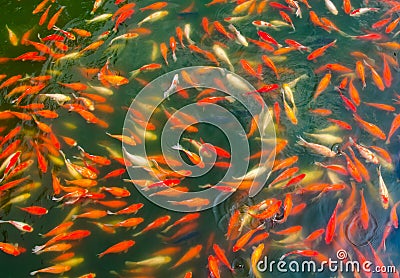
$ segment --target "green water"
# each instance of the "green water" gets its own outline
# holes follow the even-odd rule
[[[142,12],[138,9],[152,3],[152,1],[136,1],[135,14],[119,26],[117,34],[113,32],[114,22],[110,20],[86,25],[85,20],[104,13],[113,13],[119,8],[111,1],[105,1],[94,15],[90,14],[94,1],[55,1],[52,5],[50,17],[62,6],[66,6],[56,25],[62,29],[79,28],[92,32],[91,38],[79,38],[67,43],[70,49],[67,53],[78,51],[95,41],[98,36],[109,29],[112,33],[96,51],[89,51],[80,58],[60,61],[50,58],[44,62],[12,61],[0,64],[0,74],[7,74],[7,78],[17,74],[33,76],[52,74],[52,79],[42,93],[59,93],[71,95],[72,91],[61,86],[57,82],[71,83],[76,82],[101,86],[96,75],[89,80],[80,73],[80,68],[102,68],[109,58],[110,70],[129,78],[129,72],[149,63],[161,63],[162,69],[140,73],[137,77],[149,82],[162,74],[184,67],[195,66],[215,66],[212,62],[180,46],[174,29],[178,26],[191,25],[191,38],[200,48],[210,51],[216,41],[227,45],[226,51],[237,73],[257,88],[262,85],[256,79],[245,72],[240,65],[240,59],[247,59],[253,66],[261,63],[261,54],[273,55],[250,43],[248,47],[242,46],[214,31],[211,37],[205,37],[200,21],[206,16],[211,23],[217,19],[227,28],[228,24],[222,20],[231,15],[236,3],[217,4],[206,8],[203,1],[195,1],[191,13],[181,13],[193,2],[187,1],[168,2],[168,15],[161,20],[142,24],[152,32],[131,40],[116,42],[110,47],[110,40],[135,28],[151,11]],[[117,227],[116,234],[107,234],[85,219],[76,220],[73,229],[89,229],[92,235],[82,240],[72,242],[75,257],[85,258],[83,262],[61,276],[76,277],[93,271],[99,277],[115,277],[116,272],[122,277],[183,277],[187,271],[193,271],[193,277],[208,277],[207,259],[212,253],[212,243],[216,243],[224,249],[230,262],[236,267],[241,263],[246,266],[232,274],[225,265],[219,264],[222,277],[253,277],[249,267],[252,247],[235,253],[231,251],[235,241],[227,241],[225,235],[229,218],[235,208],[258,203],[267,198],[276,198],[283,200],[286,193],[295,192],[295,188],[281,189],[265,189],[253,199],[240,190],[218,207],[201,212],[197,229],[175,243],[161,240],[159,228],[135,238],[131,235],[141,230],[160,215],[171,215],[170,225],[185,214],[166,210],[150,202],[131,184],[121,180],[130,178],[126,173],[120,177],[100,181],[93,191],[103,186],[126,187],[131,193],[130,197],[121,199],[129,203],[143,203],[144,207],[134,216],[145,218],[135,231]],[[353,70],[356,59],[349,54],[353,51],[360,51],[376,61],[378,73],[382,75],[382,60],[376,51],[381,51],[397,59],[397,51],[379,47],[372,42],[343,37],[334,31],[328,33],[310,22],[307,8],[300,2],[304,18],[298,18],[288,11],[296,28],[295,32],[289,27],[283,27],[278,30],[264,29],[283,45],[285,39],[293,39],[314,50],[336,39],[338,43],[315,62],[306,60],[307,53],[296,51],[280,56],[286,58],[275,62],[282,78],[278,81],[268,68],[263,68],[264,83],[287,83],[304,74],[308,77],[299,81],[293,89],[299,123],[293,126],[283,111],[282,96],[278,91],[265,94],[263,98],[270,108],[278,100],[281,108],[281,124],[276,131],[277,137],[288,140],[288,145],[276,159],[298,156],[299,173],[315,169],[314,161],[345,165],[344,157],[325,159],[296,144],[298,135],[315,132],[330,125],[326,118],[309,113],[309,109],[322,108],[331,109],[333,113],[330,117],[346,121],[352,125],[352,131],[339,130],[334,134],[346,140],[350,135],[367,146],[376,145],[389,151],[396,167],[399,150],[398,138],[396,133],[388,145],[367,133],[354,122],[351,112],[345,109],[339,95],[334,89],[341,81],[341,73],[332,73],[331,85],[314,103],[312,99],[316,87],[323,75],[314,73],[315,68],[328,63],[339,63]],[[38,133],[34,121],[1,120],[0,125],[7,127],[2,136],[19,124],[24,128],[18,138],[22,140],[23,159],[33,158],[35,162],[21,177],[30,175],[32,181],[40,182],[41,186],[31,191],[31,197],[24,202],[0,210],[0,219],[23,221],[33,226],[33,233],[22,233],[9,224],[0,224],[0,241],[18,244],[28,250],[17,257],[0,253],[1,277],[27,277],[31,271],[50,266],[56,253],[31,254],[31,249],[46,242],[38,233],[44,233],[61,223],[72,209],[79,207],[78,214],[88,208],[107,209],[90,201],[85,201],[72,205],[63,205],[50,200],[53,195],[51,170],[62,180],[71,178],[65,166],[58,166],[49,161],[47,173],[43,174],[38,170],[36,158],[28,139],[28,130]],[[60,136],[68,136],[75,139],[88,153],[110,157],[109,153],[99,145],[104,143],[121,153],[121,143],[104,133],[121,134],[126,113],[121,107],[129,107],[133,99],[144,86],[133,78],[128,84],[112,89],[115,94],[106,97],[106,103],[114,108],[113,114],[95,110],[94,114],[110,125],[105,129],[93,124],[89,124],[76,113],[67,111],[50,100],[44,102],[47,109],[55,110],[59,115],[58,119],[42,121],[51,126],[61,143],[63,152],[75,163],[80,163],[72,156],[79,156],[79,151],[64,144]],[[14,57],[35,49],[31,46],[12,46],[8,39],[6,24],[21,38],[22,34],[34,26],[30,39],[38,42],[37,34],[44,37],[55,32],[46,30],[47,21],[43,26],[37,26],[41,14],[31,15],[39,1],[2,1],[3,15],[0,19],[0,57]],[[273,230],[282,230],[290,226],[301,225],[303,238],[316,229],[325,227],[339,198],[347,199],[351,192],[349,188],[340,192],[326,192],[321,199],[312,200],[317,194],[293,194],[294,205],[305,202],[308,206],[299,214],[290,217],[286,223],[274,226]],[[357,183],[357,189],[363,188],[369,211],[377,230],[371,236],[371,243],[376,249],[380,244],[385,226],[388,222],[390,209],[400,196],[395,169],[382,168],[382,173],[391,198],[389,209],[383,210],[378,195],[378,179],[375,165],[367,164],[358,156],[370,172],[372,187],[364,183]],[[341,1],[333,1],[340,12],[336,17],[327,10],[323,1],[310,1],[313,10],[321,17],[328,17],[343,31],[352,35],[360,35],[383,16],[389,6],[372,1],[368,4],[353,0],[352,4],[355,8],[367,6],[380,7],[382,11],[367,13],[358,17],[351,17],[343,13]],[[394,101],[400,81],[398,68],[391,66],[393,79],[391,87],[382,92],[376,88],[366,67],[367,89],[361,90],[361,80],[353,80],[363,102],[378,102],[392,105],[398,108]],[[127,273],[124,261],[137,261],[150,258],[151,254],[169,246],[182,247],[179,252],[171,256],[172,261],[163,266],[134,274]],[[258,39],[256,28],[250,23],[254,20],[281,20],[278,11],[268,6],[261,15],[251,14],[246,19],[233,23],[246,38]],[[387,134],[394,116],[393,112],[384,112],[361,104],[356,111],[363,119],[377,125]],[[386,241],[386,251],[378,252],[384,264],[400,267],[398,231],[393,228]],[[182,137],[200,138],[229,150],[229,145],[223,133],[205,124],[199,124],[199,135],[186,133]],[[171,35],[177,39],[177,63],[173,62],[170,49],[168,53],[169,67],[159,53],[151,62],[153,40],[158,45],[164,41],[168,46]],[[271,234],[264,242],[267,258],[277,260],[283,254],[291,250],[275,243],[285,237]],[[99,259],[96,255],[117,242],[134,238],[136,243],[127,253],[111,254]],[[215,169],[206,176],[188,180],[187,186],[192,190],[198,190],[197,185],[212,183],[225,173],[222,169]],[[189,248],[198,244],[204,244],[200,256],[174,269],[170,269]],[[323,238],[312,248],[335,260],[338,246],[325,244]],[[17,208],[32,205],[45,206],[50,212],[42,217],[28,215]],[[315,277],[338,276],[338,273],[275,273],[278,277]],[[13,109],[12,103],[4,97],[15,85],[1,90],[0,106],[2,110]],[[99,177],[122,166],[114,160],[110,166],[101,167]],[[105,216],[97,221],[107,223],[121,221],[129,216]],[[196,90],[190,90],[190,98],[170,107],[178,109],[185,104],[195,101]],[[0,205],[16,194],[17,188],[0,194]],[[250,120],[239,111],[234,111],[248,132]],[[353,244],[344,238],[346,245],[341,247],[354,257]],[[159,142],[149,142],[150,153],[159,154]],[[368,246],[358,248],[369,260],[373,258]],[[359,195],[350,216],[356,215],[360,201]],[[160,113],[154,116],[154,121],[165,122],[165,116]],[[398,37],[392,38],[398,28],[383,41],[399,41]],[[330,182],[326,172],[317,182]],[[23,104],[39,101],[33,97],[23,100]],[[257,149],[256,140],[249,140],[253,151]],[[175,228],[164,236],[173,236],[180,228]],[[350,177],[342,177],[343,181],[350,186]],[[154,132],[160,136],[161,123]],[[245,232],[255,227],[245,225]],[[346,277],[352,277],[352,273],[342,273]],[[53,274],[39,274],[45,278]],[[269,181],[278,175],[273,173]],[[261,277],[269,277],[268,272]],[[111,195],[105,200],[112,200]]]

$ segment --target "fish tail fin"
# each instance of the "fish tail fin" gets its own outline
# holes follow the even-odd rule
[[[225,98],[228,102],[232,103],[235,102],[236,99],[234,97],[230,96],[226,96]]]
[[[112,212],[109,210],[107,210],[107,214],[110,215],[116,215],[117,213]]]
[[[138,236],[142,234],[142,232],[139,232],[132,235],[134,237]]]
[[[31,274],[29,275],[33,276],[37,274],[39,272],[37,271],[33,271],[29,273]]]
[[[45,245],[40,245],[42,246],[36,246],[32,249],[32,253],[36,253],[35,254],[39,252],[40,251],[45,248]]]
[[[83,153],[84,152],[85,152],[83,148],[81,146],[77,145],[78,150]]]
[[[180,145],[178,142],[177,144],[172,146],[171,148],[175,150],[179,150],[183,151],[185,149],[181,146],[183,145]]]
[[[167,233],[172,227],[172,225],[169,226],[160,232],[164,233]]]
[[[76,215],[72,215],[71,218],[73,222],[75,220],[79,217]]]
[[[299,135],[296,137],[300,140],[296,142],[298,143],[296,144],[302,145],[300,146],[305,146],[307,143],[307,141]]]
[[[131,76],[130,74],[130,79],[135,77],[140,73],[140,69],[137,69],[130,72]]]

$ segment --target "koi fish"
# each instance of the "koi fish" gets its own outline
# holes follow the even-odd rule
[[[30,272],[30,275],[33,276],[37,274],[38,273],[48,273],[57,274],[61,274],[70,270],[72,266],[64,265],[59,264],[61,265],[56,265],[48,267],[34,271]]]
[[[168,15],[170,13],[167,11],[157,11],[148,16],[138,23],[139,28],[143,23],[149,22],[153,22],[159,20],[164,17]]]
[[[381,129],[377,126],[373,124],[363,120],[361,117],[356,114],[353,114],[353,117],[358,124],[367,132],[376,137],[382,140],[386,140],[386,136]]]
[[[336,226],[336,217],[337,211],[342,205],[342,199],[339,199],[335,208],[328,222],[325,232],[325,242],[326,244],[330,244],[332,241],[335,234]]]
[[[363,7],[363,8],[356,9],[350,12],[349,15],[355,17],[357,17],[368,12],[372,12],[370,11],[376,12],[380,10],[380,8]]]
[[[135,262],[129,261],[125,261],[125,265],[129,267],[147,266],[150,267],[158,267],[162,265],[164,265],[168,263],[172,260],[170,256],[167,256],[159,255],[154,257],[140,261]]]
[[[306,147],[310,149],[314,152],[323,156],[328,157],[333,157],[337,156],[337,153],[333,151],[329,148],[325,146],[318,144],[308,142],[300,136],[298,136],[299,141],[297,141],[297,143],[298,145]]]
[[[9,25],[6,25],[6,29],[7,29],[9,35],[9,39],[11,43],[13,46],[17,46],[18,44],[19,39],[18,38],[14,32],[7,26]]]
[[[146,226],[142,231],[137,233],[133,235],[135,237],[140,235],[150,230],[152,230],[163,226],[172,218],[168,215],[166,215],[158,218]]]
[[[31,207],[27,207],[19,208],[22,210],[29,213],[29,214],[41,216],[42,215],[44,215],[48,213],[48,210],[46,208],[38,206],[29,206]]]
[[[17,256],[26,251],[25,250],[23,247],[20,247],[17,245],[12,244],[8,243],[0,242],[0,250],[7,254],[15,256]]]
[[[377,169],[379,185],[379,193],[382,206],[384,209],[388,209],[389,205],[389,194],[385,183],[382,177],[381,172],[381,167],[379,164],[379,166]]]
[[[363,188],[361,191],[360,189],[361,200],[360,211],[359,213],[362,226],[364,230],[367,230],[369,225],[369,214],[366,202],[364,198],[364,194]]]
[[[99,254],[98,255],[99,258],[101,258],[105,255],[107,254],[114,253],[127,252],[129,248],[136,244],[134,240],[124,240],[126,241],[122,241],[108,248],[104,251]]]
[[[0,224],[5,223],[7,223],[12,225],[19,230],[23,232],[33,232],[33,228],[29,225],[25,223],[19,221],[9,220],[0,220]]]
[[[172,82],[169,88],[165,91],[164,90],[163,96],[164,98],[168,98],[172,93],[174,93],[177,88],[177,86],[179,83],[179,75],[177,74],[175,74],[173,78]]]
[[[171,268],[172,269],[173,269],[191,260],[196,257],[198,257],[203,247],[201,244],[194,246],[189,249]]]
[[[335,38],[335,40],[328,44],[317,49],[312,52],[307,56],[307,60],[313,60],[323,55],[328,48],[333,47],[336,43],[337,40]]]

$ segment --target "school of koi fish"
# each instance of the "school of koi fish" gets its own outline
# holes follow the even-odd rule
[[[319,263],[336,258],[337,250],[347,250],[345,261],[372,262],[372,270],[323,272],[320,277],[399,277],[400,259],[395,239],[398,234],[399,172],[398,151],[400,116],[396,111],[400,103],[398,62],[400,1],[338,0],[311,1],[303,0],[227,0],[167,2],[97,0],[82,4],[82,9],[90,6],[82,20],[72,22],[67,7],[55,0],[32,3],[35,26],[23,31],[7,23],[0,33],[8,37],[7,48],[21,54],[11,57],[2,49],[0,60],[1,119],[0,134],[0,203],[1,259],[5,277],[21,277],[53,274],[71,277],[267,277],[257,266],[264,256],[276,255],[274,259],[311,260]],[[159,139],[163,120],[169,120],[175,129],[184,131],[183,141],[172,147],[190,164],[204,169],[203,157],[213,152],[218,158],[213,167],[222,173],[231,167],[229,144],[221,145],[198,125],[192,125],[197,116],[179,111],[178,103],[195,103],[199,106],[217,104],[229,108],[236,100],[215,89],[195,87],[198,76],[180,72],[159,93],[160,99],[173,99],[160,107],[150,121],[145,121],[143,114],[148,107],[133,109],[128,106],[138,92],[155,78],[183,66],[218,66],[239,74],[253,85],[255,90],[244,94],[264,106],[274,120],[276,140],[267,139],[270,148],[243,158],[252,164],[236,188],[233,182],[222,185],[202,184],[194,186],[189,172],[180,163],[157,152],[143,158],[120,146],[135,146]],[[201,211],[211,200],[198,198],[176,201],[178,194],[206,188],[233,195],[225,203],[223,221],[214,220],[210,211]],[[144,199],[132,183],[139,184],[140,189],[165,198],[177,207],[198,208],[196,212],[178,213],[159,208]],[[248,191],[254,179],[268,168],[257,159],[266,154],[273,160],[266,160],[272,170],[261,192],[253,198],[248,198]],[[247,139],[255,145],[260,141],[261,118],[254,117],[244,124]],[[136,167],[153,173],[157,181],[137,180],[127,175],[126,167]],[[128,66],[118,66],[130,53],[149,62],[143,65],[131,59]],[[122,131],[121,118],[126,115],[133,127]],[[26,66],[27,73],[13,73],[14,65]],[[244,87],[239,79],[230,78],[232,87]],[[193,89],[178,88],[182,80],[193,85]],[[211,81],[219,88],[224,88],[217,78]],[[305,65],[306,71],[297,70],[296,65]],[[168,167],[172,164],[182,170],[174,171]],[[316,273],[301,273],[308,278]],[[158,27],[164,34],[155,35]],[[304,37],[300,30],[308,30]]]

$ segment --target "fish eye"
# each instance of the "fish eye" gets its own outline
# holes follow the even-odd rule
[[[282,220],[284,216],[283,210],[282,212],[281,210],[275,215],[274,219],[280,221],[278,220]]]
[[[341,145],[342,144],[336,143],[332,145],[331,149],[332,151],[338,153],[336,154],[340,154],[342,152]]]
[[[234,259],[232,263],[232,268],[234,269],[235,275],[234,277],[248,277],[249,273],[249,267],[246,261],[242,257],[238,257]]]

